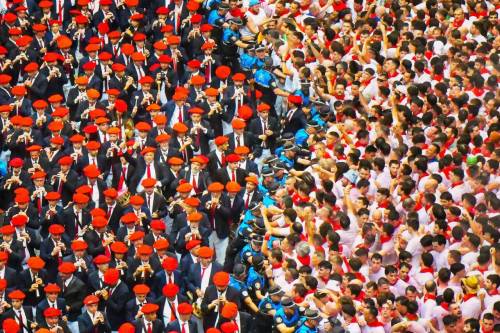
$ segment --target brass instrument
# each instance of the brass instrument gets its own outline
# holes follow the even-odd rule
[[[131,194],[129,191],[127,191],[122,194],[118,196],[117,201],[117,202],[120,206],[124,207],[128,206],[130,200]]]

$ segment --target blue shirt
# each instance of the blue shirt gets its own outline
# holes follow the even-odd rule
[[[292,169],[294,166],[295,161],[288,158],[282,153],[280,157],[279,156],[279,160],[283,162],[289,169]]]
[[[264,287],[265,283],[265,279],[264,278],[261,274],[257,273],[253,267],[250,267],[247,278],[247,287],[249,291],[253,291],[254,294],[257,291],[261,291]]]
[[[299,333],[314,333],[318,332],[318,329],[316,328],[311,328],[305,325],[305,323],[304,323],[294,332]]]
[[[299,322],[300,318],[300,314],[299,309],[295,306],[295,311],[293,315],[289,317],[285,314],[283,306],[282,308],[278,309],[275,315],[275,319],[274,321],[276,325],[283,324],[287,327],[291,327],[296,326]]]
[[[243,53],[240,57],[240,64],[242,69],[246,71],[249,71],[255,68],[257,60],[258,59],[246,53]]]
[[[256,83],[261,86],[267,88],[274,86],[274,76],[268,71],[261,68],[257,70],[254,74],[254,78]]]
[[[296,144],[302,146],[307,140],[309,136],[305,129],[301,129],[299,130],[298,130],[295,136],[295,140]]]
[[[225,28],[223,32],[223,36],[222,40],[225,45],[233,45],[234,43],[235,42],[240,39],[240,35],[239,31],[235,31],[229,28]]]
[[[219,26],[217,23],[218,20],[224,20],[224,17],[222,16],[218,13],[218,10],[214,9],[209,14],[207,22],[212,25]]]

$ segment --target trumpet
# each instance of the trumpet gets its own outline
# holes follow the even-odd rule
[[[104,317],[102,313],[103,312],[97,311],[95,314],[94,319],[96,324],[99,324],[104,323]]]
[[[45,219],[50,219],[54,216],[55,216],[57,212],[56,211],[56,206],[49,206],[49,208],[46,213],[45,217],[47,218]]]
[[[44,285],[42,280],[38,275],[38,273],[34,273],[33,280],[35,285],[36,283],[37,287],[35,291],[36,293],[36,297],[39,298],[40,296],[40,294],[39,287]]]

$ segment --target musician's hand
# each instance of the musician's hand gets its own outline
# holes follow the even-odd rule
[[[143,313],[139,310],[136,315],[135,318],[138,319],[142,317],[143,317]]]
[[[203,291],[200,289],[196,289],[196,295],[199,297],[203,297]]]
[[[38,284],[34,283],[33,283],[30,288],[29,291],[32,292],[36,291],[38,288]]]
[[[263,141],[265,141],[267,139],[267,135],[263,134],[262,134],[258,136],[259,139]]]
[[[102,290],[101,295],[105,301],[106,300],[107,300],[109,296],[109,294],[107,290]]]
[[[52,256],[55,256],[59,254],[61,249],[60,248],[59,246],[55,246],[51,253]]]

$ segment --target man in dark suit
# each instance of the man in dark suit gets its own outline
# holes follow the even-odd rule
[[[5,281],[6,285],[5,289],[7,293],[13,290],[17,287],[19,281],[18,280],[18,275],[15,269],[14,269],[10,267],[6,266],[8,258],[8,254],[6,252],[2,251],[1,253],[0,251],[0,272],[4,270],[4,274],[2,279],[1,280]]]
[[[34,63],[29,63],[31,64],[26,65],[24,69],[26,73],[24,80],[24,84],[27,88],[28,92],[28,97],[33,101],[46,98],[46,92],[48,85],[48,80],[44,75],[39,72],[39,68],[38,64]]]
[[[176,331],[177,332],[185,332],[194,333],[198,332],[198,324],[191,318],[192,316],[193,310],[192,306],[188,303],[180,303],[177,309],[179,315],[177,319],[169,323],[166,328],[166,332]]]
[[[151,246],[146,245],[142,244],[137,249],[137,257],[133,257],[129,259],[128,263],[128,272],[127,281],[130,286],[134,285],[138,283],[149,285],[152,283],[155,273],[161,270],[161,263],[154,257],[152,257],[153,249]]]
[[[76,266],[70,262],[64,262],[59,267],[59,276],[56,282],[62,291],[62,296],[66,301],[66,308],[69,327],[77,327],[77,321],[78,317],[81,313],[81,309],[83,305],[83,301],[87,293],[87,287],[82,281],[75,276]]]
[[[297,133],[297,131],[306,127],[307,123],[306,117],[301,108],[300,107],[302,103],[302,99],[300,96],[290,95],[288,97],[288,110],[283,120],[283,133]]]
[[[252,332],[253,328],[253,320],[251,315],[247,313],[238,310],[238,304],[234,302],[226,302],[221,311],[221,317],[219,321],[217,326],[224,331],[232,327],[236,328],[237,332],[244,333],[248,333]]]
[[[50,282],[55,282],[56,276],[57,278],[58,267],[61,262],[63,257],[70,254],[69,246],[66,243],[62,237],[62,235],[64,232],[64,227],[60,225],[54,224],[49,227],[49,232],[50,236],[41,243],[40,250],[40,256],[43,261],[45,261],[45,268],[47,272],[47,280]]]
[[[195,212],[188,215],[189,225],[182,228],[179,232],[175,243],[176,251],[179,253],[183,254],[187,253],[186,248],[186,243],[192,240],[196,239],[201,240],[201,244],[207,246],[209,245],[209,239],[211,232],[211,230],[199,225],[201,220],[202,220],[203,216],[200,212]]]
[[[147,303],[140,308],[140,310],[143,314],[142,316],[133,322],[135,328],[135,332],[138,333],[148,332],[149,333],[161,333],[165,332],[165,328],[163,322],[157,318],[157,312],[159,308],[158,304],[151,303]]]
[[[261,202],[263,198],[262,194],[257,190],[257,188],[259,184],[258,178],[255,176],[249,176],[245,178],[246,182],[245,187],[241,190],[240,195],[243,201],[244,206],[243,207],[245,211],[249,208],[250,203],[255,202]]]
[[[240,157],[235,154],[230,154],[226,156],[227,167],[219,169],[216,172],[215,179],[224,185],[231,181],[235,181],[242,186],[245,184],[245,179],[247,175],[246,171],[240,168],[239,169],[239,165]]]
[[[253,151],[256,144],[255,138],[252,132],[245,131],[246,124],[243,120],[239,119],[233,119],[232,124],[233,131],[227,135],[228,139],[228,150],[233,153],[236,147],[244,146],[248,148]]]
[[[238,110],[241,106],[249,103],[249,90],[248,86],[245,86],[244,83],[246,79],[245,74],[241,73],[237,73],[232,76],[233,81],[233,85],[229,85],[224,92],[223,100],[222,102],[227,108],[223,115],[223,120],[230,124]]]
[[[111,184],[113,188],[117,190],[117,195],[125,192],[125,190],[130,189],[132,185],[132,181],[134,177],[136,165],[136,160],[132,158],[127,154],[123,154],[125,155],[119,157],[119,161],[112,164],[111,170],[112,174],[112,180]]]
[[[28,269],[21,271],[18,275],[18,281],[17,279],[18,288],[25,293],[26,297],[23,303],[28,306],[36,306],[43,298],[44,291],[43,286],[47,281],[47,272],[43,267],[45,266],[45,262],[41,258],[33,256],[28,259],[27,263]]]
[[[154,157],[156,148],[150,147],[146,147],[141,151],[142,158],[138,157],[137,166],[133,178],[130,185],[129,191],[136,193],[142,191],[143,187],[141,183],[142,180],[148,178],[152,178],[156,179],[159,183],[158,184],[161,188],[167,184],[165,182],[166,178],[165,169],[157,162],[156,162]]]
[[[69,156],[64,156],[58,160],[59,168],[54,168],[51,173],[49,178],[52,186],[53,190],[60,193],[62,201],[63,206],[65,206],[72,200],[72,196],[75,191],[78,179],[78,175],[76,171],[71,168],[73,163],[73,159]]]
[[[86,296],[83,302],[86,308],[86,309],[78,318],[78,327],[80,333],[107,333],[111,332],[111,328],[104,314],[98,311],[98,305],[100,300],[98,296],[92,295]]]
[[[88,251],[91,256],[95,257],[99,255],[105,255],[110,258],[111,254],[110,245],[114,240],[114,236],[109,233],[107,227],[108,222],[106,218],[102,216],[97,216],[93,218],[93,219],[91,224],[93,228],[87,230],[83,236],[84,241],[88,244]]]
[[[213,284],[213,275],[222,270],[222,266],[216,262],[213,261],[214,250],[206,246],[202,246],[198,251],[199,262],[194,264],[190,267],[187,279],[187,290],[191,292],[195,298],[203,297],[204,291],[209,285]]]
[[[22,271],[22,263],[25,257],[24,248],[22,242],[14,239],[15,227],[11,225],[6,225],[0,228],[0,234],[2,234],[2,239],[0,242],[0,249],[4,252],[8,252],[7,266],[18,271]]]
[[[50,331],[56,331],[64,333],[70,333],[74,332],[78,329],[77,322],[68,322],[62,318],[62,312],[60,309],[52,308],[48,308],[44,310],[43,315],[45,319],[44,323],[40,324],[39,328],[44,328]]]
[[[68,239],[75,239],[79,235],[83,235],[83,231],[84,227],[90,224],[91,217],[88,211],[85,209],[88,204],[90,200],[88,196],[81,194],[77,193],[73,195],[72,204],[65,209],[62,214],[62,222],[64,223],[65,235]]]
[[[44,289],[45,293],[45,297],[36,305],[36,322],[40,324],[45,325],[46,323],[45,318],[43,314],[47,308],[51,308],[60,309],[63,315],[66,315],[66,300],[58,295],[61,293],[61,288],[56,284],[51,283],[46,285]]]
[[[168,283],[163,285],[162,290],[159,297],[155,303],[159,305],[159,313],[162,314],[160,318],[163,322],[166,327],[169,323],[179,318],[178,308],[180,304],[188,301],[188,299],[180,293],[180,289],[178,285],[173,283]]]
[[[116,234],[120,224],[120,219],[124,212],[124,208],[119,204],[117,202],[118,193],[115,188],[108,188],[103,192],[105,199],[105,204],[99,207],[106,212],[106,216],[108,220],[108,227],[112,232]]]
[[[31,327],[31,323],[33,323],[33,314],[32,307],[23,305],[24,300],[26,295],[22,291],[18,290],[14,290],[8,294],[9,299],[10,297],[12,307],[8,310],[2,315],[2,321],[7,318],[11,318],[15,320],[21,328],[21,332],[26,332],[30,333],[33,332]]]
[[[132,299],[128,300],[125,307],[126,309],[126,317],[128,322],[131,322],[137,319],[138,312],[145,304],[149,303],[153,303],[152,298],[147,296],[150,292],[150,288],[144,284],[138,284],[133,287],[133,291],[135,295]]]
[[[276,141],[279,136],[279,125],[277,119],[273,117],[269,116],[270,106],[264,103],[257,106],[258,117],[252,119],[250,123],[248,128],[250,132],[252,132],[256,139],[256,144],[253,151],[253,157],[257,158],[261,156],[264,150],[270,151],[274,151],[276,147]]]
[[[226,160],[225,156],[229,146],[229,141],[228,137],[224,136],[219,136],[215,138],[214,142],[216,146],[216,149],[210,152],[207,156],[209,160],[207,169],[211,178],[215,180],[217,170],[226,166]]]
[[[165,217],[168,212],[167,210],[168,206],[167,202],[165,198],[159,191],[155,191],[155,186],[159,185],[157,180],[153,178],[145,178],[141,183],[144,191],[139,194],[144,200],[150,212],[153,219],[161,219]]]
[[[109,268],[104,275],[104,281],[108,288],[101,294],[105,302],[104,314],[105,313],[109,322],[112,331],[117,331],[120,326],[126,321],[125,315],[125,306],[130,294],[127,285],[120,280],[120,271],[114,268]]]
[[[228,302],[234,302],[238,307],[240,303],[240,294],[238,290],[230,286],[229,285],[230,275],[226,272],[220,271],[213,276],[213,285],[208,286],[205,292],[201,306],[202,312],[204,313],[203,322],[204,329],[217,326],[217,318],[221,319],[221,313],[225,304]]]
[[[186,121],[186,124],[189,129],[189,133],[193,140],[193,145],[196,152],[203,155],[207,155],[210,151],[209,145],[209,141],[213,138],[213,131],[208,121],[202,119],[203,109],[196,107],[194,107],[189,110],[190,119]]]
[[[191,184],[195,193],[195,195],[199,195],[204,192],[207,188],[210,182],[209,175],[200,168],[203,163],[203,161],[200,157],[196,156],[190,159],[191,163],[189,169],[185,172],[184,177],[187,183]]]

